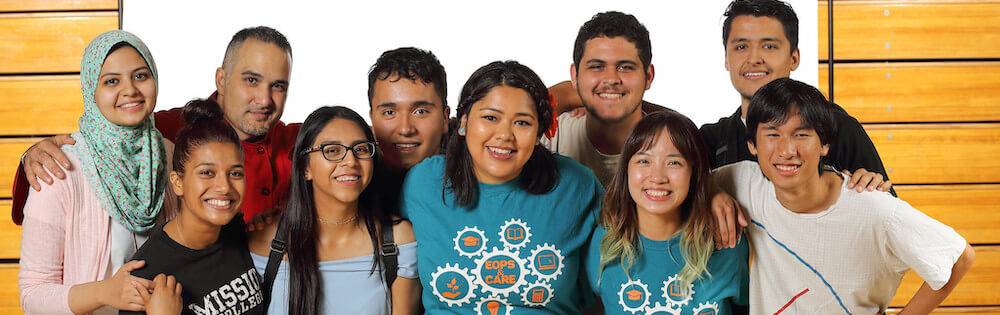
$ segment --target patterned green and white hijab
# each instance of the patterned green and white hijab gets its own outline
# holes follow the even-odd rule
[[[79,134],[87,145],[66,146],[68,150],[75,150],[87,179],[96,192],[101,205],[111,217],[133,232],[144,232],[153,227],[163,205],[165,185],[165,170],[166,156],[161,133],[155,129],[152,114],[140,125],[132,127],[116,125],[102,115],[95,100],[95,92],[104,61],[114,46],[124,42],[139,52],[149,68],[155,83],[158,77],[154,61],[146,45],[136,35],[120,30],[112,30],[97,36],[85,49],[81,65],[81,81],[84,104],[84,112],[79,121]]]

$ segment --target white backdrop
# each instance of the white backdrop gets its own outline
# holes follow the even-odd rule
[[[617,10],[635,15],[650,31],[656,77],[645,99],[681,111],[700,125],[731,114],[739,104],[739,96],[732,87],[725,69],[721,34],[722,14],[729,0],[679,1],[620,1],[616,4],[596,0],[556,1],[522,0],[488,1],[444,1],[434,4],[423,1],[294,1],[248,0],[206,1],[202,0],[144,1],[127,0],[123,5],[123,28],[140,36],[152,50],[160,72],[158,110],[181,106],[192,98],[206,97],[214,91],[214,71],[222,62],[226,45],[234,33],[247,26],[268,25],[284,33],[292,44],[294,57],[289,94],[283,118],[287,122],[299,122],[320,105],[343,105],[351,107],[367,118],[367,71],[383,51],[405,46],[413,46],[430,50],[440,59],[448,74],[449,104],[455,104],[462,85],[475,69],[493,60],[514,59],[534,69],[548,86],[569,79],[573,43],[579,27],[598,11]],[[792,78],[817,85],[817,9],[815,0],[790,0],[800,19],[800,38],[801,64]]]

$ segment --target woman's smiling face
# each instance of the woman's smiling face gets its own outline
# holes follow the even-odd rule
[[[97,106],[102,115],[109,121],[120,126],[136,126],[141,124],[152,112],[156,105],[157,93],[157,86],[151,71],[145,61],[135,48],[129,46],[123,46],[109,53],[103,64],[99,75],[94,97]]]
[[[220,142],[206,142],[193,149],[185,165],[183,174],[172,171],[170,175],[170,180],[175,193],[181,197],[183,211],[187,211],[200,221],[215,226],[222,226],[230,222],[234,216],[238,213],[245,187],[244,172],[241,149],[236,144]]]
[[[334,118],[318,133],[310,148],[322,147],[325,149],[309,153],[308,162],[305,173],[306,179],[311,180],[314,197],[318,200],[326,200],[344,204],[351,204],[357,202],[361,194],[371,181],[373,176],[374,162],[371,156],[360,156],[359,152],[368,152],[374,154],[376,148],[367,146],[372,140],[368,139],[364,131],[353,121],[341,118]],[[329,155],[334,161],[327,159],[324,154]],[[341,159],[340,153],[344,154]]]
[[[509,181],[519,176],[521,171],[531,156],[538,139],[538,121],[534,102],[526,91],[518,88],[501,85],[493,88],[480,100],[472,104],[470,110],[462,119],[461,123],[466,132],[465,141],[472,159],[474,172],[478,181],[482,183],[495,184]]]

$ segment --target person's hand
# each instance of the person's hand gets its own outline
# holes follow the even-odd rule
[[[69,135],[58,135],[43,139],[28,148],[22,158],[22,166],[26,177],[31,187],[36,191],[41,191],[40,180],[49,185],[53,184],[53,179],[49,173],[61,180],[66,178],[63,169],[68,170],[73,170],[68,158],[60,148],[62,145],[71,144],[75,144],[75,140]]]
[[[849,189],[854,189],[858,192],[866,191],[875,191],[876,189],[883,192],[887,192],[892,186],[891,181],[885,179],[883,175],[878,173],[870,172],[863,168],[861,168],[852,173],[846,169],[844,173],[849,179],[847,187]]]
[[[724,248],[732,248],[736,246],[743,228],[747,226],[748,222],[745,214],[739,204],[726,192],[719,191],[712,197],[711,204],[712,212],[716,219],[715,243],[717,249]]]
[[[183,307],[182,290],[182,285],[172,276],[167,276],[163,274],[159,274],[153,279],[154,287],[151,294],[145,290],[139,290],[146,307],[146,314],[153,315],[168,314],[170,315],[181,314]]]
[[[274,223],[279,214],[277,210],[272,208],[263,211],[254,216],[246,226],[246,231],[251,232],[261,230],[263,230]]]
[[[568,111],[568,112],[571,117],[577,118],[586,116],[587,112],[587,111],[585,107],[579,107]]]
[[[147,291],[153,288],[153,282],[149,280],[137,277],[131,275],[131,272],[144,267],[144,261],[129,261],[119,268],[111,278],[101,281],[103,288],[103,298],[102,304],[107,305],[120,310],[133,311],[143,311],[145,304],[141,296],[140,291]]]

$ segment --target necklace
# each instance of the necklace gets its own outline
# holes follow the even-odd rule
[[[353,222],[357,219],[357,214],[354,214],[354,215],[346,219],[338,220],[330,220],[322,218],[317,217],[317,219],[320,223],[324,224],[337,225],[344,225]]]
[[[183,231],[180,225],[181,224],[179,219],[178,219],[175,225],[178,235],[179,236],[181,245],[187,247],[189,246],[185,240]]]

